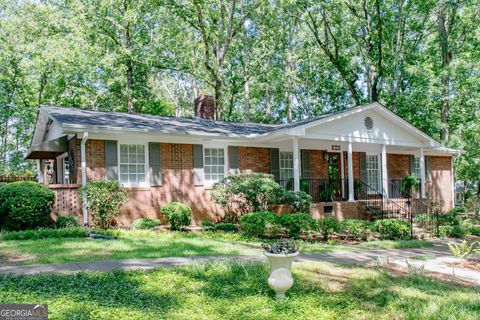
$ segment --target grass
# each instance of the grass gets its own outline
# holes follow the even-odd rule
[[[480,293],[473,288],[464,288],[417,276],[395,277],[381,270],[356,267],[344,267],[331,263],[297,264],[293,268],[294,284],[284,300],[276,300],[266,281],[268,274],[268,265],[263,263],[218,262],[175,268],[158,269],[146,272],[137,271],[125,272],[95,273],[89,272],[71,275],[6,276],[0,278],[0,303],[48,303],[50,319],[256,319],[450,319],[480,319]]]
[[[46,264],[85,261],[104,260],[114,260],[134,258],[152,258],[190,256],[235,255],[248,255],[260,253],[262,240],[248,237],[235,233],[203,232],[198,234],[181,232],[159,233],[147,230],[143,231],[129,231],[113,230],[104,233],[118,237],[116,240],[104,240],[85,238],[68,238],[24,240],[0,241],[0,264]],[[367,242],[352,246],[323,244],[299,241],[301,251],[307,253],[339,251],[343,250],[388,249],[430,247],[433,243],[423,240],[414,240],[410,241],[377,241]]]

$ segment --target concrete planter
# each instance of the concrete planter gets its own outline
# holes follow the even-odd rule
[[[295,257],[299,255],[299,251],[291,254],[275,254],[269,253],[265,251],[264,254],[268,259],[270,264],[270,275],[268,279],[268,283],[271,288],[276,292],[276,297],[281,298],[285,297],[285,292],[292,287],[293,283],[293,279],[291,273],[291,266],[293,261]]]

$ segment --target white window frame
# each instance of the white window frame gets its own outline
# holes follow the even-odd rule
[[[149,181],[150,181],[149,177],[148,162],[149,164],[148,143],[143,141],[133,140],[117,140],[117,155],[118,175],[118,179],[119,183],[128,188],[150,187]],[[121,154],[120,150],[122,145],[143,145],[144,149],[144,181],[138,182],[121,182]]]
[[[224,161],[223,168],[223,177],[227,177],[229,175],[228,170],[229,164],[228,166],[229,161],[228,156],[228,147],[216,144],[204,144],[203,147],[203,166],[204,182],[204,186],[209,188],[213,186],[213,184],[221,180],[222,179],[216,180],[207,180],[206,175],[207,177],[206,168],[206,149],[222,149],[223,151],[223,157]]]
[[[367,153],[366,156],[366,165],[367,183],[368,184],[374,189],[370,184],[369,177],[369,171],[377,171],[377,188],[376,192],[373,190],[368,190],[370,191],[368,193],[372,194],[378,192],[379,194],[381,191],[382,186],[381,181],[381,159],[381,155],[376,153]],[[369,156],[375,156],[377,159],[377,168],[375,169],[370,169],[368,168]]]
[[[294,151],[280,151],[279,156],[279,167],[280,173],[279,171],[280,179],[281,180],[287,181],[294,177],[293,152]],[[291,167],[287,167],[283,166],[285,163],[285,161],[290,161],[288,160],[282,159],[282,155],[286,155],[287,153],[290,157],[291,155]],[[284,172],[287,170],[291,170],[291,176],[287,177],[286,178],[284,174],[282,177],[282,172]]]
[[[413,166],[414,165],[412,172],[412,175],[416,177],[418,179],[416,180],[421,180],[421,172],[420,157],[415,155],[414,156]]]

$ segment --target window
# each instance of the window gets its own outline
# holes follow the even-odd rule
[[[120,182],[127,184],[137,184],[145,182],[145,145],[129,144],[120,144]]]
[[[292,178],[293,178],[294,169],[293,168],[293,152],[280,152],[279,156],[280,162],[280,180],[288,180]]]
[[[379,166],[378,155],[367,155],[366,158],[367,181],[367,183],[371,188],[371,190],[376,190],[380,193],[379,176]]]
[[[416,179],[421,179],[420,161],[420,157],[415,156],[412,170],[412,175],[416,177],[418,178]]]
[[[225,153],[223,148],[204,148],[204,164],[205,180],[207,184],[211,184],[220,180],[225,177],[225,158],[224,153]]]

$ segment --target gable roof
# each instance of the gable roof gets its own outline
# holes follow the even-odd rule
[[[290,124],[274,125],[251,123],[241,123],[190,118],[170,117],[141,114],[132,114],[120,112],[106,112],[54,106],[40,106],[39,115],[42,113],[60,126],[65,133],[70,133],[90,131],[94,132],[109,131],[149,132],[162,134],[228,137],[235,138],[249,138],[268,139],[301,131],[307,128],[342,118],[352,114],[374,108],[399,125],[404,127],[421,139],[428,142],[431,147],[443,149],[447,152],[458,153],[458,150],[448,149],[437,141],[379,103],[375,102],[369,104],[356,106],[343,110],[327,113]],[[37,136],[38,123],[33,136]]]

